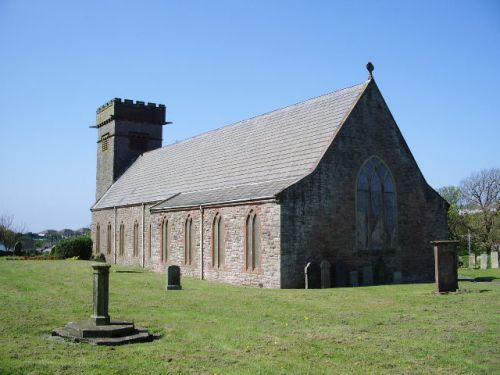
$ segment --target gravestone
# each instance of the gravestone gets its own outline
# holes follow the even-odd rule
[[[443,241],[431,241],[434,247],[435,269],[435,279],[437,291],[440,293],[455,292],[458,288],[458,275],[457,270],[458,266],[456,248],[458,241],[441,240]]]
[[[182,290],[180,278],[181,280],[181,274],[180,267],[176,265],[172,265],[167,268],[167,285],[166,289],[169,290]]]
[[[393,283],[396,284],[401,284],[402,282],[402,272],[398,270],[393,272]]]
[[[335,287],[345,287],[349,286],[349,277],[345,263],[339,262],[335,264]]]
[[[490,257],[491,255],[491,268],[495,268],[495,269],[499,268],[499,261],[498,252],[496,251],[492,251]]]
[[[480,257],[480,265],[481,269],[487,269],[488,257],[487,253],[482,253]]]
[[[84,342],[96,345],[118,345],[130,343],[145,342],[151,341],[157,337],[151,335],[147,329],[135,326],[133,322],[111,319],[108,313],[109,295],[109,270],[111,265],[103,263],[92,264],[93,271],[93,312],[90,319],[68,323],[66,326],[56,329],[52,332],[52,336],[59,336],[74,342]]]
[[[375,282],[377,285],[384,284],[387,282],[387,272],[385,263],[382,257],[379,257],[375,265]]]
[[[315,263],[313,262],[308,262],[305,267],[304,269],[305,283],[305,289],[313,289],[320,288],[321,286],[321,270],[319,266]]]
[[[472,254],[470,255],[469,256],[469,268],[475,268],[476,264],[476,256]]]
[[[349,276],[350,286],[354,287],[358,287],[359,285],[359,276],[358,271],[351,271],[350,273],[349,271]]]
[[[331,286],[331,265],[329,261],[325,259],[321,262],[320,266],[321,270],[321,288],[330,288]]]
[[[373,269],[371,265],[369,266],[367,266],[363,267],[362,282],[363,285],[365,286],[369,286],[373,285]]]

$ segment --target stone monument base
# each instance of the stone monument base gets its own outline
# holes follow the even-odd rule
[[[129,343],[146,342],[153,341],[156,337],[149,333],[147,329],[135,326],[133,322],[129,322],[112,319],[107,325],[96,325],[92,319],[68,323],[65,327],[57,328],[52,332],[52,336],[59,336],[74,342],[84,342],[96,345],[120,345]]]

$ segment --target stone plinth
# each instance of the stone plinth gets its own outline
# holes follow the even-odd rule
[[[93,313],[90,319],[97,325],[105,325],[110,323],[110,318],[108,313],[109,295],[109,270],[111,265],[104,263],[92,264],[93,271]]]
[[[456,248],[458,241],[441,240],[443,241],[431,241],[434,247],[435,269],[435,276],[436,288],[439,293],[454,292],[458,289],[457,256]]]

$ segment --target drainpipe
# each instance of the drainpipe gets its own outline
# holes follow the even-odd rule
[[[114,260],[114,264],[116,264],[116,231],[117,219],[116,215],[117,213],[117,209],[115,205],[114,210],[114,225],[113,242],[113,248]]]
[[[141,241],[142,255],[141,260],[142,268],[146,267],[145,266],[145,257],[144,246],[145,240],[144,242],[145,228],[145,224],[144,220],[145,212],[145,207],[143,202],[142,204],[142,213],[141,222],[142,230]]]
[[[204,279],[204,269],[203,255],[204,257],[203,244],[203,206],[200,205],[199,209],[200,211],[200,280]]]

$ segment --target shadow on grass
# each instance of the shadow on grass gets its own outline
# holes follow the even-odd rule
[[[144,273],[144,271],[140,271],[124,270],[115,270],[116,273]]]

